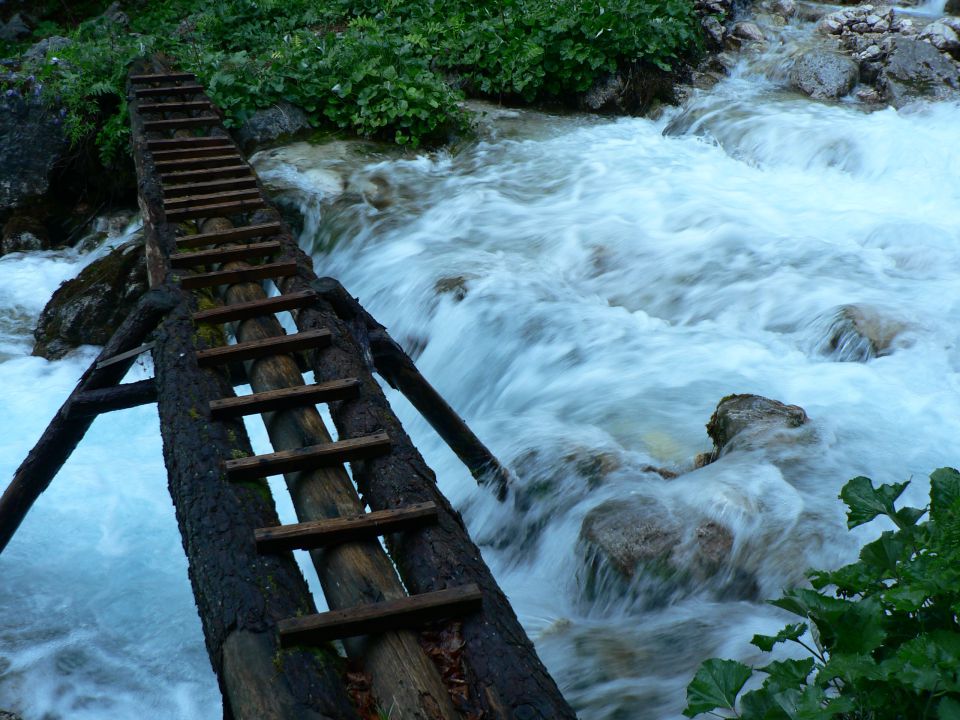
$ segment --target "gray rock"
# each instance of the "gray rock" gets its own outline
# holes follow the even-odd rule
[[[108,23],[115,24],[126,28],[129,24],[129,19],[126,13],[122,11],[120,2],[113,2],[101,15],[98,20]]]
[[[731,30],[731,35],[744,41],[749,42],[763,42],[765,38],[763,33],[759,26],[755,23],[747,21],[741,21],[734,24]]]
[[[871,306],[850,304],[842,306],[836,309],[825,324],[823,339],[816,347],[819,353],[838,361],[861,362],[891,354],[904,341],[903,334],[910,328],[906,323]]]
[[[718,457],[722,454],[734,450],[750,450],[777,443],[807,441],[806,433],[797,434],[796,430],[810,421],[803,408],[752,394],[736,394],[725,397],[721,400],[707,425],[707,432],[714,444],[713,458]]]
[[[887,102],[898,108],[916,99],[944,100],[957,97],[960,90],[960,65],[946,57],[929,43],[912,37],[894,37],[892,44],[892,49],[885,65],[879,73],[878,86]]]
[[[792,85],[811,97],[819,99],[834,99],[847,95],[857,83],[859,75],[859,64],[848,56],[826,50],[812,50],[796,60],[789,74],[789,78]]]
[[[616,73],[597,80],[591,88],[583,94],[580,104],[584,110],[601,113],[616,113],[622,111],[623,105],[623,95],[625,84],[622,77]]]
[[[581,529],[581,539],[601,553],[605,561],[626,578],[632,578],[642,566],[668,562],[673,551],[682,541],[682,527],[672,518],[668,509],[656,501],[644,498],[631,497],[625,500],[612,500],[601,504],[594,508],[585,516]]]
[[[237,133],[237,141],[245,150],[249,151],[256,147],[296,133],[310,127],[309,117],[299,108],[286,102],[282,102],[269,108],[257,111],[244,124]]]
[[[146,273],[142,240],[134,240],[120,246],[109,254],[86,267],[78,277],[61,285],[41,313],[34,335],[36,342],[32,354],[50,359],[58,359],[77,346],[85,344],[104,345],[147,288]]]
[[[708,47],[712,49],[721,49],[723,46],[724,27],[715,16],[707,16],[701,20],[701,24]]]
[[[23,720],[21,716],[15,713],[7,711],[0,710],[0,720]]]
[[[960,47],[960,37],[955,29],[945,22],[941,21],[935,21],[922,29],[918,35],[919,39],[926,41],[942,52],[946,52],[956,56]]]
[[[0,40],[11,42],[20,40],[29,36],[33,31],[21,15],[17,13],[5,24],[0,21]]]
[[[54,55],[66,47],[72,44],[71,40],[65,37],[59,36],[52,36],[41,40],[24,52],[23,57],[24,61],[37,62],[42,62],[46,59],[48,55]]]
[[[49,186],[49,177],[54,167],[69,147],[59,117],[44,106],[37,97],[24,97],[12,93],[0,97],[0,213],[16,208],[45,194]]]
[[[797,13],[797,5],[795,0],[773,0],[771,7],[771,11],[775,14],[785,19],[792,17]]]
[[[46,249],[50,248],[50,239],[46,228],[43,223],[31,217],[23,215],[15,215],[3,226],[2,240],[0,240],[0,255],[16,252],[28,252]]]
[[[956,16],[960,16],[960,0],[947,0],[944,8],[944,12]]]

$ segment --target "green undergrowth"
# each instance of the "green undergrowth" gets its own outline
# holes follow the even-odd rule
[[[874,488],[868,477],[853,478],[840,494],[848,508],[848,525],[851,529],[884,515],[896,526],[862,548],[858,561],[834,571],[812,571],[809,575],[812,587],[791,589],[772,603],[801,619],[773,636],[754,635],[751,643],[767,653],[782,642],[803,650],[801,659],[780,659],[755,669],[733,660],[708,659],[688,686],[686,716],[703,715],[760,720],[960,720],[960,472],[942,467],[931,475],[930,504],[924,508],[894,506],[908,482]],[[759,686],[743,693],[747,682],[755,676]]]
[[[131,2],[122,7],[130,19],[129,27],[101,19],[89,19],[69,30],[50,21],[19,47],[20,51],[43,35],[67,34],[74,43],[49,55],[30,71],[53,103],[65,108],[67,129],[73,142],[94,137],[105,165],[116,159],[128,145],[124,83],[129,62],[150,53],[165,53],[178,69],[194,71],[226,115],[228,125],[237,126],[257,110],[285,100],[306,110],[313,125],[409,145],[436,144],[467,128],[467,118],[458,104],[466,94],[522,101],[571,101],[571,94],[586,91],[597,79],[616,70],[643,65],[666,69],[698,52],[700,40],[691,0],[498,0],[480,3],[463,0],[254,0]]]

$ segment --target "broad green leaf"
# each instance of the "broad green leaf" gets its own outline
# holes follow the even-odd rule
[[[875,489],[870,479],[863,476],[859,476],[852,479],[842,488],[840,496],[848,506],[848,528],[853,528],[870,521],[879,515],[895,515],[894,502],[902,493],[910,482],[883,485]]]
[[[741,717],[751,720],[790,720],[790,716],[773,700],[773,693],[767,689],[758,689],[744,694],[740,699],[741,709]]]
[[[775,636],[770,636],[755,634],[750,643],[764,651],[769,652],[778,643],[790,640],[796,641],[807,631],[808,627],[806,623],[789,624]]]
[[[960,720],[960,700],[948,696],[942,698],[937,708],[937,714],[938,720]]]
[[[783,688],[793,687],[802,685],[814,667],[814,658],[806,658],[801,660],[790,659],[782,661],[775,661],[758,670],[766,673]]]
[[[917,611],[929,597],[929,593],[922,587],[918,587],[914,585],[898,585],[887,590],[882,593],[883,601],[892,606],[895,610],[908,613]]]
[[[880,577],[886,577],[891,573],[896,572],[898,562],[909,558],[909,551],[905,554],[906,546],[896,533],[885,530],[877,540],[863,546],[860,552],[860,559],[872,567],[885,573]]]
[[[803,690],[793,689],[784,690],[774,695],[774,699],[791,720],[828,720],[841,711],[839,708],[827,709],[827,699],[823,689],[816,686],[807,686]]]
[[[701,713],[711,711],[718,708],[733,710],[737,695],[752,674],[752,669],[741,663],[731,660],[723,660],[714,658],[706,661],[702,664],[687,689],[687,706],[682,713],[688,717],[693,717]]]
[[[825,665],[817,675],[817,682],[822,685],[826,682],[835,678],[840,678],[847,684],[852,685],[861,680],[877,680],[882,679],[883,673],[873,658],[868,655],[846,654],[836,653],[830,657]]]
[[[921,508],[908,507],[904,507],[896,511],[895,521],[900,528],[914,526],[917,522],[927,511]]]
[[[960,473],[954,468],[945,467],[935,471],[930,475],[931,483],[930,495],[931,501],[931,518],[938,522],[946,515],[960,511]]]
[[[878,599],[871,597],[857,602],[848,603],[845,611],[826,627],[822,623],[818,623],[824,645],[833,653],[868,654],[882,644],[887,635],[884,625],[886,616]],[[831,638],[827,639],[828,631]]]

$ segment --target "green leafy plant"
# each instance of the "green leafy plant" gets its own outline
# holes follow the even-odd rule
[[[927,508],[895,507],[908,482],[874,487],[870,479],[858,476],[845,484],[840,496],[848,507],[848,528],[854,528],[884,515],[897,529],[883,532],[880,537],[862,548],[858,561],[833,571],[810,571],[811,588],[792,589],[771,603],[805,620],[788,626],[774,636],[755,635],[751,643],[767,653],[780,643],[792,643],[802,647],[809,657],[775,661],[756,669],[732,660],[711,659],[704,662],[687,688],[687,717],[703,714],[747,720],[960,720],[960,473],[951,468],[940,468],[930,475],[930,502]],[[759,688],[741,692],[756,672],[764,676]]]

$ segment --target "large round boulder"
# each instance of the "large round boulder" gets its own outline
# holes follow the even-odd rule
[[[283,138],[288,138],[302,131],[311,128],[309,119],[303,110],[287,102],[280,102],[270,107],[257,111],[242,125],[237,133],[237,142],[245,151],[250,152],[256,148],[273,142]]]
[[[878,84],[887,102],[898,108],[918,99],[946,100],[960,97],[960,65],[944,55],[928,42],[912,37],[901,36],[892,38],[891,51],[879,75]]]
[[[32,216],[24,214],[15,214],[4,224],[0,241],[0,256],[15,252],[28,252],[47,249],[50,247],[50,239],[47,229],[44,224]]]
[[[890,354],[897,348],[905,344],[904,334],[909,328],[907,323],[886,314],[880,310],[868,305],[849,304],[839,307],[833,313],[826,325],[826,331],[817,347],[820,353],[838,361],[863,362]]]
[[[54,294],[41,314],[34,334],[36,343],[32,354],[51,359],[58,359],[74,348],[85,344],[102,345],[107,342],[147,288],[146,272],[142,240],[131,240],[86,267],[77,278],[63,283]]]
[[[847,95],[859,80],[859,63],[851,57],[824,49],[817,49],[806,53],[795,61],[789,73],[791,85],[811,97],[818,99],[836,99]]]

